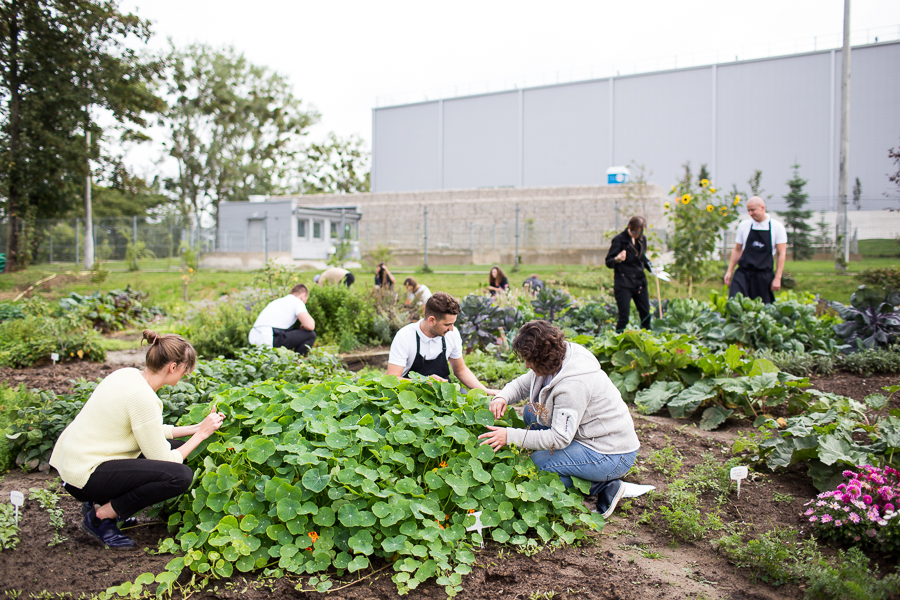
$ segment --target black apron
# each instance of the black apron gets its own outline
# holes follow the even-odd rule
[[[424,376],[436,375],[444,379],[449,380],[450,374],[450,370],[446,354],[446,341],[444,337],[441,337],[442,351],[438,356],[430,360],[425,359],[420,352],[420,342],[418,330],[416,333],[416,351],[415,358],[412,365],[408,371],[404,374],[404,378],[410,372],[415,372]]]
[[[751,228],[738,263],[739,268],[734,275],[729,291],[729,297],[735,296],[738,292],[742,293],[745,297],[761,299],[765,304],[774,303],[775,299],[771,287],[775,275],[773,270],[774,264],[773,254],[772,223],[770,218],[769,230],[758,230]]]

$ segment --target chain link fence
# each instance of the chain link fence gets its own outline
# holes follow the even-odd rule
[[[139,260],[155,259],[177,259],[180,255],[183,242],[200,254],[214,251],[216,246],[215,230],[198,228],[179,216],[171,216],[162,219],[145,217],[106,217],[93,220],[93,236],[94,256],[105,261],[121,261],[134,256]],[[84,219],[36,219],[20,221],[20,250],[28,264],[74,263],[82,264],[84,260],[84,247],[85,225]],[[3,221],[0,225],[0,249],[6,250],[8,236],[8,225]]]

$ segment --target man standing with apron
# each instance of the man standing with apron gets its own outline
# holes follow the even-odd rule
[[[739,225],[735,244],[724,279],[725,285],[730,285],[729,298],[741,293],[747,298],[759,298],[766,304],[775,302],[774,293],[780,290],[782,275],[786,258],[787,234],[783,225],[771,219],[766,213],[764,200],[755,195],[748,200],[747,209],[751,218],[744,221]],[[774,257],[777,253],[777,266],[773,273]],[[735,265],[740,267],[738,271],[734,272]]]
[[[462,343],[460,335],[454,328],[454,324],[460,311],[460,306],[456,299],[444,292],[436,292],[425,303],[424,317],[416,323],[412,323],[400,329],[392,342],[388,363],[387,374],[405,378],[411,371],[441,381],[449,380],[451,366],[457,378],[469,389],[485,389],[489,395],[494,395],[498,391],[486,389],[465,364],[462,353]]]

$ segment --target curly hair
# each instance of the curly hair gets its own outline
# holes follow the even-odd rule
[[[561,330],[545,320],[535,320],[527,323],[522,326],[512,342],[512,348],[521,359],[530,363],[536,375],[550,375],[558,372],[565,357],[566,351],[565,335]]]

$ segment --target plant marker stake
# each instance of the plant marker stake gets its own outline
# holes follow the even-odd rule
[[[51,353],[50,357],[54,366],[56,366],[55,365],[59,359],[59,354],[55,353]]]
[[[481,547],[483,550],[484,546],[482,532],[484,526],[481,521],[480,518],[482,511],[479,511],[471,514],[475,517],[475,523],[471,526],[466,529],[466,531],[470,531],[477,530],[478,534],[482,537]]]
[[[10,502],[14,505],[15,509],[15,514],[16,522],[18,525],[19,515],[19,507],[24,505],[24,496],[21,492],[15,491],[10,491]]]
[[[737,497],[739,498],[740,494],[740,490],[741,480],[748,477],[748,467],[744,466],[738,466],[732,468],[730,472],[730,479],[737,481]]]

